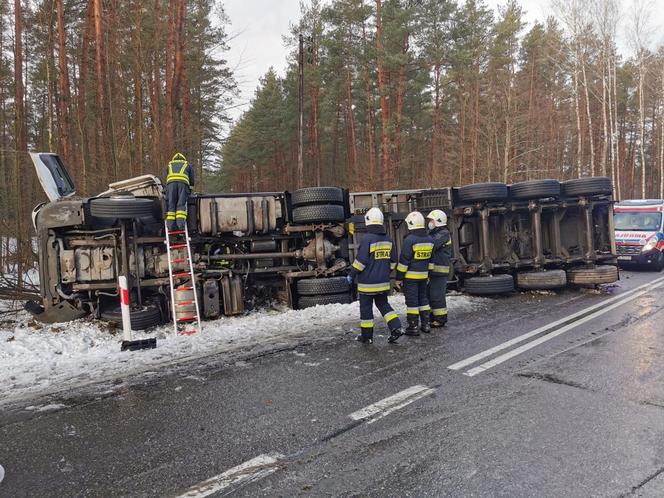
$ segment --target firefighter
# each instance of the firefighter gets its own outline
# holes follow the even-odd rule
[[[190,187],[194,186],[194,170],[188,163],[184,155],[180,153],[176,153],[168,164],[166,171],[167,214],[166,217],[168,230],[172,231],[176,229],[183,230],[185,229],[187,218],[187,203],[190,192]]]
[[[373,305],[375,304],[385,320],[390,330],[389,343],[393,343],[403,334],[401,323],[397,314],[389,304],[388,299],[388,294],[391,288],[390,273],[396,268],[397,258],[396,249],[392,241],[385,231],[383,214],[380,209],[373,207],[365,214],[366,233],[362,236],[356,258],[352,264],[351,271],[347,278],[350,285],[356,280],[360,306],[361,334],[356,338],[359,342],[371,344],[373,340],[374,323],[373,318]]]
[[[425,333],[430,333],[430,307],[427,294],[427,284],[429,264],[434,244],[432,239],[426,231],[424,217],[420,212],[414,211],[409,214],[405,220],[409,233],[404,239],[397,269],[397,288],[403,288],[407,309],[407,319],[408,325],[405,332],[406,335],[417,336],[420,330]],[[418,331],[418,321],[421,326]]]
[[[436,209],[430,212],[427,217],[428,223],[429,234],[432,238],[434,244],[430,263],[429,264],[429,279],[428,294],[431,307],[431,328],[437,328],[443,327],[447,322],[448,314],[446,303],[446,292],[452,245],[451,235],[447,225],[447,215],[441,210]]]

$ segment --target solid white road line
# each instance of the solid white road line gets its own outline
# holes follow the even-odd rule
[[[636,293],[626,297],[618,301],[576,321],[538,338],[480,365],[465,372],[464,375],[470,376],[474,376],[487,370],[539,345],[602,315],[659,287],[664,286],[664,280],[660,282]]]
[[[223,473],[209,479],[191,487],[188,491],[177,498],[200,498],[205,497],[223,490],[231,486],[244,482],[257,480],[265,477],[277,471],[279,460],[284,457],[282,454],[274,452],[272,453],[260,455],[254,458],[228,470]]]
[[[1,464],[0,466],[0,484],[3,480],[5,475],[5,471]]]
[[[648,283],[602,301],[563,318],[538,328],[532,331],[512,339],[465,359],[448,366],[448,369],[455,370],[460,370],[494,354],[558,326],[569,323],[570,321],[604,307],[618,300],[623,299],[657,283],[664,282],[663,276]]]
[[[435,389],[420,385],[415,385],[400,392],[388,397],[350,414],[349,417],[354,420],[361,420],[372,419],[367,423],[372,423],[389,414],[408,405],[417,400],[434,393]]]

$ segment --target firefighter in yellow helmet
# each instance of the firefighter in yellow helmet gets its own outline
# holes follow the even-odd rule
[[[186,225],[187,217],[187,203],[191,188],[195,181],[193,168],[188,163],[184,155],[180,153],[176,153],[168,164],[166,171],[166,184],[167,212],[166,217],[168,230],[172,231],[176,229],[184,230]]]

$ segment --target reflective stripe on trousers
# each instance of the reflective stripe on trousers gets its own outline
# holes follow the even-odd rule
[[[373,325],[373,306],[375,305],[383,316],[390,330],[394,330],[401,327],[401,323],[397,314],[392,308],[389,303],[387,293],[367,294],[360,293],[359,296],[360,309],[361,327],[364,328],[362,324],[371,322]]]

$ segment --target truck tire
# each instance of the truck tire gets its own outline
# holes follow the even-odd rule
[[[341,276],[339,277],[302,279],[297,282],[297,291],[299,295],[318,295],[344,293],[349,292],[350,287],[345,277]]]
[[[116,197],[103,197],[90,200],[90,212],[92,216],[102,218],[132,219],[148,217],[152,217],[154,212],[154,204],[153,200],[144,198],[136,198],[132,196],[118,196]]]
[[[299,309],[304,309],[318,305],[337,304],[348,304],[352,301],[349,293],[341,293],[339,294],[311,295],[312,296],[301,296],[298,301]]]
[[[547,290],[564,288],[567,283],[567,276],[565,270],[550,270],[546,271],[539,271],[518,273],[516,277],[517,286],[522,289],[529,290]]]
[[[582,285],[591,285],[611,283],[617,281],[619,276],[617,267],[612,265],[601,265],[587,268],[580,268],[572,269],[567,271],[567,276],[569,284]]]
[[[584,178],[581,178],[569,180],[562,183],[562,194],[566,196],[593,195],[600,194],[611,194],[613,190],[611,178],[606,177],[588,177]]]
[[[514,291],[514,280],[511,275],[503,274],[494,275],[468,278],[464,280],[464,290],[470,294],[481,295],[489,295],[507,293]]]
[[[459,199],[462,201],[477,202],[475,201],[503,200],[508,198],[508,188],[506,184],[497,182],[487,182],[485,183],[480,183],[463,186],[459,188]]]
[[[545,179],[543,180],[538,180],[526,181],[513,184],[509,187],[510,197],[514,199],[521,200],[540,199],[544,198],[557,197],[560,195],[561,189],[560,182],[552,179]]]
[[[316,204],[331,204],[344,205],[344,193],[342,189],[335,187],[311,187],[297,190],[292,194],[291,200],[294,207]]]
[[[335,205],[311,205],[298,207],[293,209],[293,222],[301,224],[314,224],[330,222],[341,222],[345,221],[345,210],[343,206]]]
[[[155,304],[145,306],[141,309],[131,309],[130,314],[131,326],[132,330],[143,330],[163,324],[161,309]],[[102,319],[116,324],[122,327],[122,315],[120,306],[118,306],[101,312],[101,317]]]

